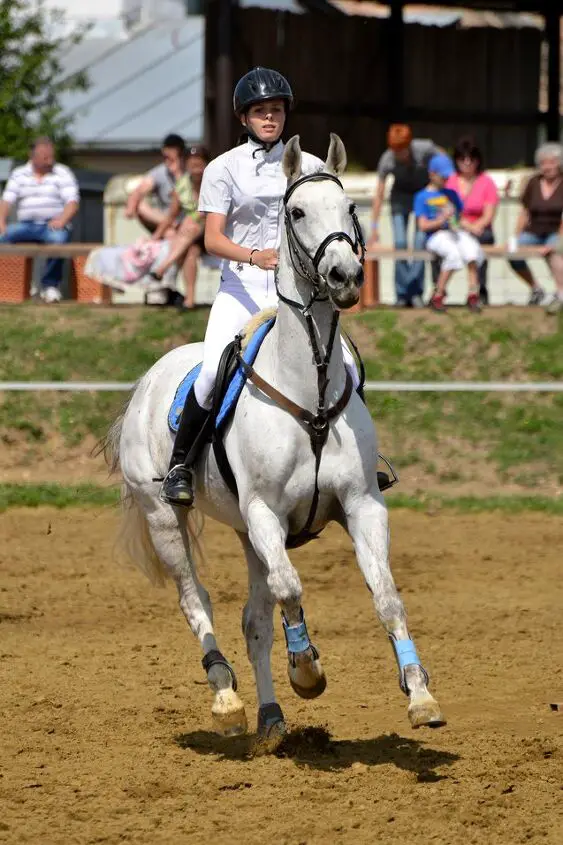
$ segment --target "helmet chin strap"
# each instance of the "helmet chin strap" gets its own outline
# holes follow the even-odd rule
[[[249,138],[253,140],[258,146],[256,150],[252,153],[253,159],[259,151],[261,149],[268,153],[277,145],[281,139],[281,137],[274,142],[265,142],[258,138],[251,130],[248,125],[245,125],[245,130]]]

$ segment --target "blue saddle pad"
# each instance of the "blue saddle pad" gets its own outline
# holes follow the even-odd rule
[[[178,430],[181,414],[189,391],[200,373],[202,364],[198,363],[187,374],[178,387],[168,414],[168,423],[170,428],[174,433]],[[238,367],[228,387],[222,402],[216,423],[218,429],[234,409],[247,379],[242,369]],[[260,326],[252,336],[242,354],[243,359],[250,365],[254,363],[263,340],[275,322],[274,317]]]

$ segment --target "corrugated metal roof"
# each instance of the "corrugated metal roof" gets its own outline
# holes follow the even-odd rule
[[[543,28],[543,19],[540,15],[521,13],[484,11],[461,7],[448,6],[447,1],[443,6],[418,4],[406,4],[403,8],[403,19],[406,24],[419,24],[427,26],[448,26],[457,24],[463,28],[470,27],[521,28],[526,27]],[[390,16],[390,7],[388,3],[381,3],[374,0],[331,0],[332,4],[348,15],[358,15],[368,17],[386,18]]]
[[[156,23],[133,34],[128,40],[87,38],[63,57],[65,75],[81,70],[87,70],[91,85],[88,91],[65,95],[63,99],[64,113],[74,118],[73,133],[77,146],[92,146],[108,148],[133,149],[158,147],[164,134],[176,130],[193,142],[200,142],[203,137],[204,58],[204,17],[190,17],[181,23]]]

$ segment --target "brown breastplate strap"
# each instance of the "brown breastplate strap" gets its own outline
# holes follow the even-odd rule
[[[238,361],[245,375],[257,388],[277,405],[288,412],[295,418],[306,426],[309,434],[312,450],[315,457],[315,488],[307,520],[304,526],[297,534],[287,536],[287,548],[293,548],[300,545],[317,536],[309,531],[315,518],[320,496],[318,480],[322,451],[328,437],[330,422],[338,417],[347,406],[353,391],[353,382],[350,373],[346,370],[346,382],[344,390],[339,400],[334,406],[315,415],[291,400],[262,378],[239,354]]]

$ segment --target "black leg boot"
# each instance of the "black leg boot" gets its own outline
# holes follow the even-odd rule
[[[194,447],[208,420],[210,412],[202,408],[197,401],[193,386],[188,394],[180,420],[178,431],[176,435],[168,472],[163,482],[160,492],[160,499],[168,504],[191,507],[194,499],[194,473],[192,468],[196,461],[200,450]],[[196,444],[203,447],[204,437]]]

